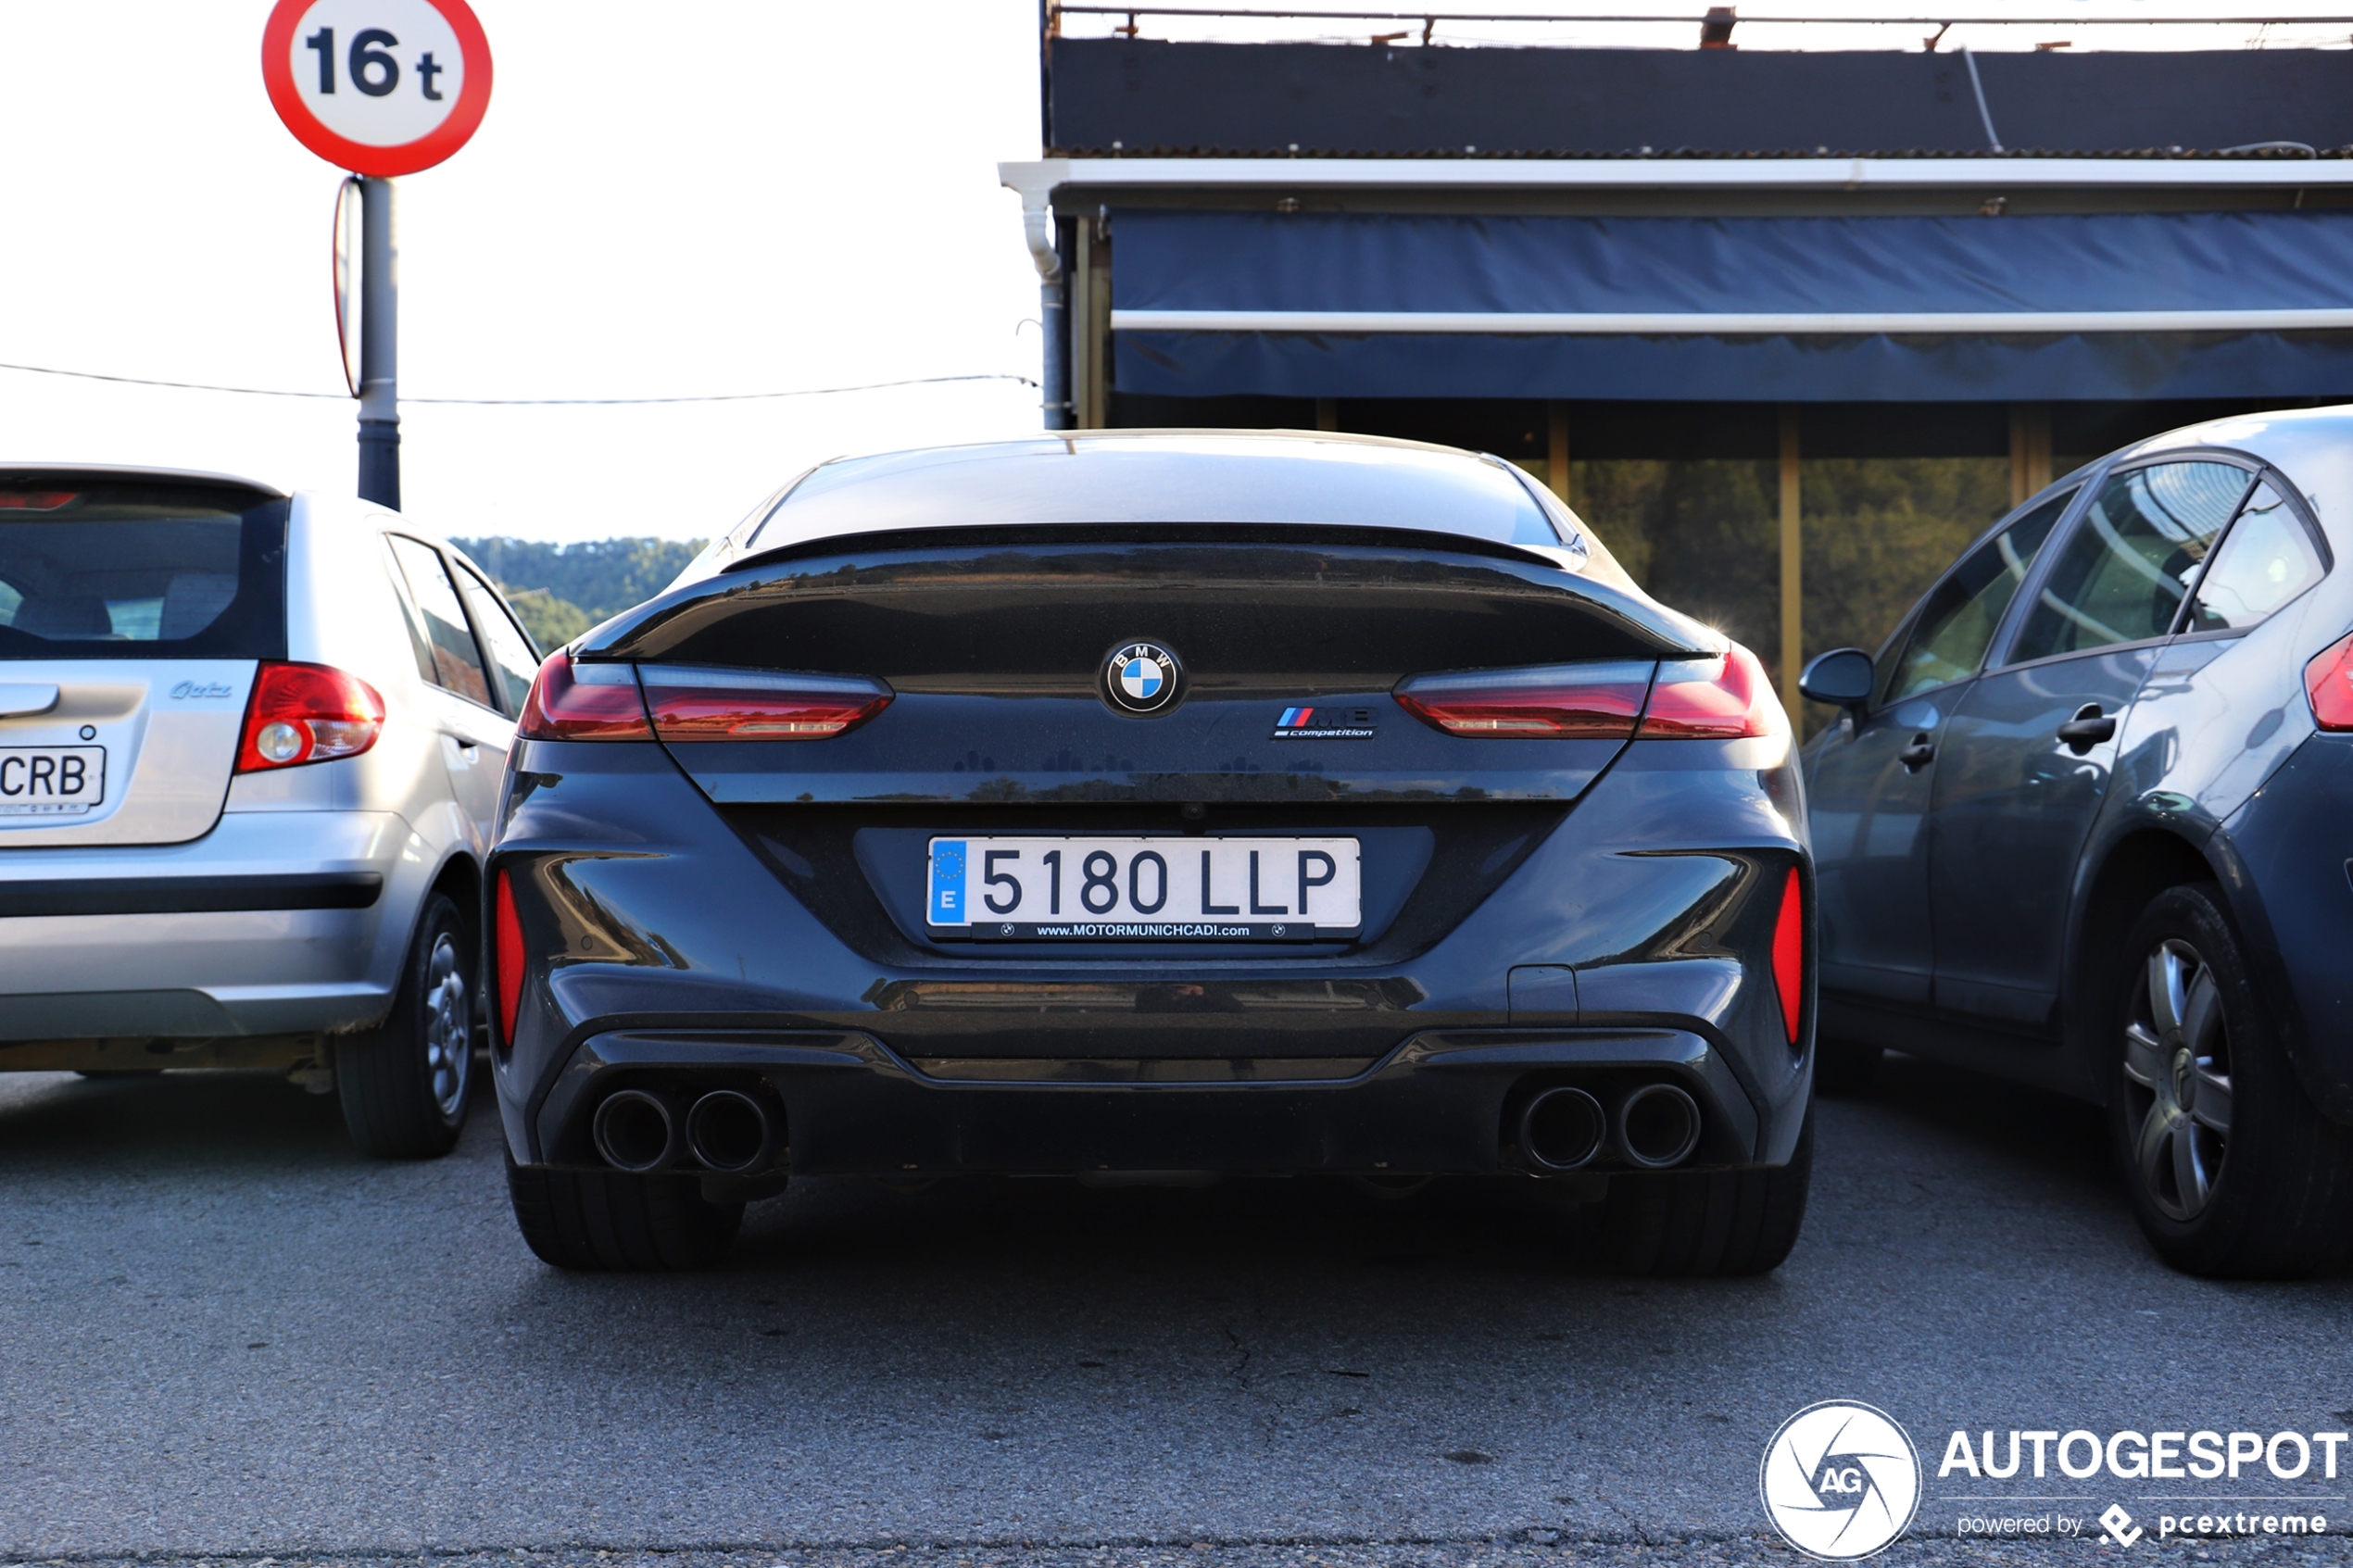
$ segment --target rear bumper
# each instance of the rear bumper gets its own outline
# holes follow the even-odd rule
[[[2353,1125],[2353,987],[2346,985],[2346,947],[2353,935],[2353,902],[2347,882],[2353,875],[2353,829],[2344,808],[2353,794],[2353,736],[2324,733],[2309,736],[2224,826],[2207,852],[2223,870],[2223,884],[2250,949],[2248,958],[2301,1083],[2322,1112],[2342,1124]]]
[[[1371,1065],[1339,1079],[1138,1082],[1121,1064],[1061,1060],[927,1062],[929,1073],[864,1032],[615,1031],[582,1040],[536,1112],[533,1132],[546,1164],[597,1166],[588,1123],[593,1108],[616,1087],[648,1087],[682,1100],[721,1086],[773,1095],[783,1110],[790,1169],[797,1174],[1184,1171],[1380,1173],[1491,1173],[1522,1164],[1511,1144],[1517,1105],[1540,1087],[1565,1082],[1605,1087],[1611,1080],[1676,1083],[1699,1101],[1706,1133],[1688,1169],[1753,1164],[1759,1117],[1718,1050],[1694,1033],[1665,1030],[1456,1031],[1416,1035]],[[1625,1166],[1607,1149],[1590,1167],[1599,1173]],[[988,1078],[939,1075],[988,1071]]]
[[[1431,921],[1409,897],[1387,935],[1355,948],[1301,953],[1147,945],[1007,953],[928,943],[899,923],[875,888],[894,873],[856,859],[807,861],[781,839],[756,856],[734,827],[654,748],[580,743],[523,742],[505,829],[484,883],[508,879],[524,959],[513,1026],[503,1029],[494,1070],[510,1155],[521,1165],[592,1164],[591,1119],[613,1088],[642,1087],[673,1100],[717,1087],[756,1090],[785,1114],[793,1171],[1359,1170],[1483,1172],[1510,1162],[1519,1100],[1555,1082],[1609,1098],[1641,1080],[1685,1087],[1706,1130],[1692,1165],[1774,1167],[1793,1157],[1810,1095],[1811,972],[1803,977],[1798,1040],[1791,1042],[1768,953],[1787,871],[1808,863],[1780,802],[1794,800],[1783,746],[1746,742],[1668,742],[1621,760],[1566,819],[1504,847],[1522,857],[1466,912]],[[929,807],[874,813],[895,829],[927,825]],[[1478,871],[1426,872],[1436,900]],[[1324,830],[1336,819],[1302,808],[1293,819]]]
[[[288,812],[227,814],[205,839],[176,846],[10,851],[0,855],[0,1042],[143,1036],[182,1038],[335,1031],[370,1024],[388,1007],[417,908],[438,868],[405,821],[392,813]]]

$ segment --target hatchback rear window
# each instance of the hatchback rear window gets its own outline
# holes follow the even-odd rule
[[[287,501],[226,486],[93,482],[84,476],[0,474],[0,659],[284,658],[284,566]]]

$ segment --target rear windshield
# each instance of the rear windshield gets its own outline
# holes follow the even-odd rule
[[[0,659],[283,658],[285,646],[283,586],[287,502],[226,487],[88,482],[72,476],[30,478],[0,475]]]

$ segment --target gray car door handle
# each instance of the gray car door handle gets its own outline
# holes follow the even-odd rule
[[[1908,771],[1915,771],[1933,759],[1935,748],[1925,733],[1915,736],[1911,744],[1899,752],[1898,759]]]
[[[2057,727],[2057,737],[2078,756],[2086,755],[2093,746],[2111,740],[2116,733],[2116,721],[2113,715],[2103,715],[2098,704],[2086,704],[2071,719]]]

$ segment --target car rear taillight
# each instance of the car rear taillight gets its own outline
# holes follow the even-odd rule
[[[1787,1038],[1793,1047],[1799,1039],[1803,1009],[1805,961],[1805,929],[1802,882],[1798,870],[1793,866],[1787,874],[1774,929],[1771,957],[1773,972]]]
[[[2309,661],[2305,669],[2305,681],[2318,727],[2329,731],[2353,730],[2353,635],[2348,635]]]
[[[575,663],[560,649],[543,661],[519,715],[516,727],[519,738],[543,740],[652,740],[634,667],[623,663]]]
[[[1453,735],[1496,738],[1730,739],[1784,734],[1788,723],[1758,659],[1748,649],[1733,644],[1726,653],[1710,659],[1595,663],[1416,676],[1394,689],[1395,700],[1418,718]]]
[[[1651,682],[1653,664],[1633,661],[1416,676],[1392,693],[1399,704],[1430,725],[1452,734],[1474,737],[1567,738],[1627,738],[1634,734]]]
[[[871,719],[891,702],[894,693],[878,683],[862,678],[647,664],[638,670],[655,732],[665,742],[818,740],[839,734]]]
[[[359,755],[373,746],[381,734],[386,711],[381,696],[366,682],[332,667],[311,664],[265,661],[258,667],[237,752],[235,770],[239,773],[284,768]]]
[[[503,867],[497,872],[495,884],[495,965],[501,1041],[511,1048],[520,1008],[524,963],[522,940],[509,873]]]
[[[1642,719],[1640,739],[1729,739],[1770,735],[1785,731],[1788,723],[1758,659],[1746,648],[1733,643],[1725,654],[1705,660],[1673,660],[1662,664]]]

